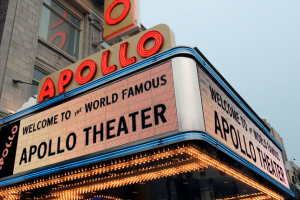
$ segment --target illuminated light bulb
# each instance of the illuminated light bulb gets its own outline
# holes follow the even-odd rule
[[[179,151],[175,150],[172,154],[168,154],[162,153],[161,155],[153,157],[153,156],[146,159],[140,159],[135,161],[141,164],[145,162],[145,161],[149,162],[159,158],[164,159],[170,155],[178,155],[178,151],[181,155],[184,152],[186,152],[196,158],[197,158],[200,163],[196,164],[188,165],[170,170],[168,169],[159,173],[147,174],[147,169],[152,169],[156,168],[155,166],[147,168],[142,168],[146,171],[146,176],[141,177],[136,175],[135,178],[131,178],[126,180],[121,178],[123,182],[122,183],[118,182],[112,182],[104,187],[97,185],[97,190],[112,187],[118,187],[118,186],[131,184],[139,182],[139,180],[151,180],[166,176],[172,175],[173,174],[177,174],[206,167],[206,169],[209,165],[219,169],[239,179],[247,178],[246,176],[238,173],[233,172],[231,169],[227,169],[225,165],[213,160],[205,154],[196,152],[191,148],[189,147],[184,149]],[[44,184],[33,185],[30,187],[25,188],[24,186],[27,184],[32,185],[27,183],[19,186],[24,188],[21,189],[28,190],[34,188],[43,186]],[[78,190],[73,191],[69,190],[68,193],[63,193],[64,198],[66,197],[70,197],[74,194],[78,194]],[[260,187],[259,184],[251,182],[251,180],[242,180],[249,184],[253,184],[261,190],[266,191],[265,188]],[[53,174],[51,179],[51,175],[45,185],[50,185],[56,182],[64,182],[60,179],[51,182],[49,180],[53,179]],[[105,172],[109,172],[113,168],[108,168],[103,170],[103,172],[99,171],[95,171],[98,173],[89,173],[89,175],[93,175],[99,173],[100,174]],[[77,178],[84,177],[82,176],[68,176],[68,179],[64,179],[64,181],[70,180]],[[89,182],[79,182],[81,183],[74,184],[80,187],[85,183]],[[116,164],[114,169],[120,169],[120,165]],[[161,166],[171,165],[171,163],[166,163]],[[87,192],[86,187],[85,190],[79,192]],[[128,168],[129,164],[128,164],[127,164],[121,166],[127,166]],[[179,162],[184,162],[185,160],[183,159]],[[132,166],[131,160],[130,162],[130,166]],[[118,174],[118,176],[122,176],[122,174]],[[134,174],[133,170],[131,173]],[[69,183],[68,187],[71,185]],[[18,188],[17,186],[13,188]],[[59,189],[58,187],[54,189]],[[83,175],[86,177],[86,174]],[[127,173],[130,174],[130,172]],[[100,180],[100,178],[97,179]],[[16,190],[13,191],[16,192]]]

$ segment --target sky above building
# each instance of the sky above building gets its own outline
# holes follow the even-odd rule
[[[177,45],[185,45],[198,48],[250,106],[261,118],[266,119],[283,138],[289,161],[295,156],[295,163],[300,167],[300,77],[300,0],[263,0],[246,1],[234,0],[187,0],[183,1],[175,0],[170,1],[160,0],[154,0],[148,1],[140,0],[141,22],[147,29],[162,23],[169,25],[175,34]]]

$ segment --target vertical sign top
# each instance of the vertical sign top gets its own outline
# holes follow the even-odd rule
[[[123,37],[123,36],[131,33],[139,29],[140,25],[138,0],[105,0],[104,5],[104,28],[103,37],[107,42],[112,41],[117,37]]]

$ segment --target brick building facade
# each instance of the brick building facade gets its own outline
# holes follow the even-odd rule
[[[7,0],[1,0],[0,7],[0,44],[1,46],[1,41],[3,33],[4,26],[7,12],[8,4],[9,1]]]
[[[103,43],[96,46],[92,44],[102,41],[104,0],[2,0],[0,6],[0,119],[16,112],[28,99],[36,94],[39,81],[45,76],[85,58],[113,44]],[[116,166],[123,162],[130,162],[135,159],[144,159],[138,167],[132,165],[127,173],[119,169],[122,174],[144,171],[160,165],[165,168],[160,173],[165,173],[171,166],[167,163],[173,163],[175,167],[181,166],[177,163],[186,158],[187,164],[199,163],[204,162],[196,169],[183,171],[169,174],[170,178],[163,178],[157,181],[153,181],[151,187],[145,183],[144,179],[140,179],[139,193],[145,195],[145,191],[172,196],[178,199],[193,195],[199,199],[214,199],[217,195],[230,198],[238,197],[241,193],[253,198],[262,195],[255,187],[259,181],[268,183],[261,177],[218,149],[203,141],[190,142],[187,138],[186,141],[174,144],[164,147],[152,147],[142,152],[140,147],[134,148],[138,154],[127,155],[123,157],[113,157],[114,160],[106,160],[95,165],[84,166],[86,171],[95,170],[98,174],[98,167],[107,165]],[[23,191],[22,198],[38,195],[50,198],[45,192],[51,189],[38,187],[33,186],[33,192]],[[265,120],[264,122],[269,126],[271,135],[283,146],[282,158],[287,162],[287,158],[282,138]],[[174,123],[167,128],[163,126],[164,131],[173,136],[179,128],[174,126],[178,121],[176,117],[169,115]],[[114,185],[112,190],[107,187],[107,194],[114,194],[123,196],[123,189],[117,190]],[[126,184],[124,191],[130,191],[125,196],[132,196],[138,193],[136,189]],[[172,106],[173,110],[172,114],[176,113],[175,98],[175,91],[173,87],[173,90],[168,89],[172,97]],[[166,167],[159,160],[160,152],[165,156],[161,157],[166,160]],[[91,191],[85,192],[89,198],[97,192]],[[86,178],[90,181],[100,180],[100,177]],[[274,192],[264,187],[268,195]],[[107,149],[117,148],[117,146],[106,146]],[[141,137],[139,142],[144,142],[146,137]],[[257,182],[253,182],[249,177],[255,177]],[[142,29],[132,34],[133,35],[145,29],[142,25]],[[225,171],[230,172],[232,177],[226,175]],[[49,147],[49,154],[51,151],[52,138]],[[168,62],[169,70],[172,72],[170,62]],[[196,133],[200,139],[203,133]],[[116,173],[107,175],[113,178]],[[193,125],[193,129],[187,127],[186,130],[195,130]],[[158,129],[150,133],[155,135]],[[153,199],[165,199],[154,196]],[[94,131],[94,136],[101,132]],[[121,155],[113,152],[113,156]],[[75,174],[81,170],[76,168]],[[140,129],[135,135],[140,135]],[[41,182],[34,180],[33,184]],[[66,186],[71,186],[66,180]],[[150,161],[156,163],[148,165]],[[245,186],[245,182],[252,183]],[[117,167],[111,168],[115,171]],[[290,179],[292,174],[288,173]],[[53,182],[49,179],[45,181]],[[160,139],[159,146],[162,143]],[[70,175],[73,176],[73,170]],[[146,199],[142,197],[137,199]],[[145,135],[149,133],[141,133]],[[201,155],[203,157],[195,157]]]
[[[36,94],[38,82],[46,75],[58,70],[80,60],[101,50],[104,46],[109,44],[105,43],[96,47],[92,47],[92,43],[102,41],[103,13],[104,0],[43,0],[2,0],[0,10],[0,40],[0,119],[17,111],[32,95]],[[16,81],[21,81],[29,84],[20,83]]]

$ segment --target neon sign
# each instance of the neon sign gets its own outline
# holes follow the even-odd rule
[[[159,25],[130,38],[121,43],[117,44],[95,54],[82,61],[80,61],[68,67],[54,73],[44,78],[40,83],[38,90],[38,102],[42,102],[48,99],[84,84],[114,72],[137,62],[143,59],[154,55],[169,48],[173,47],[175,44],[173,33],[166,25]]]

